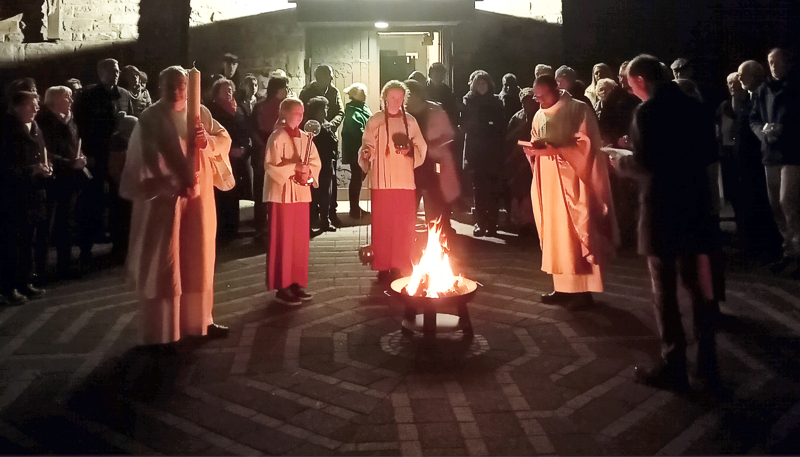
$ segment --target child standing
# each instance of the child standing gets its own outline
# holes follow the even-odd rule
[[[313,297],[305,291],[308,280],[308,272],[310,220],[309,209],[311,198],[311,186],[317,187],[321,165],[320,157],[308,134],[300,130],[304,112],[303,102],[295,98],[288,98],[281,102],[279,118],[275,130],[270,136],[266,146],[264,193],[265,201],[270,203],[270,223],[266,283],[269,290],[277,289],[276,301],[291,306],[297,306]],[[310,154],[308,164],[303,164],[306,153]],[[310,180],[311,185],[302,185]]]

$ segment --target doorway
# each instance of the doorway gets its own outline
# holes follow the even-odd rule
[[[419,71],[427,76],[427,70],[432,63],[441,61],[440,31],[395,31],[391,32],[378,32],[378,45],[380,60],[380,86],[391,80],[405,81],[413,71]]]

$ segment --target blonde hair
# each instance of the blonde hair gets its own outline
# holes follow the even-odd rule
[[[409,94],[407,86],[402,82],[398,80],[389,80],[383,87],[381,93],[381,98],[384,103],[386,103],[387,97],[389,91],[398,89],[404,91],[404,104],[407,99]]]
[[[735,80],[739,80],[740,78],[739,73],[737,72],[732,72],[734,73],[730,73],[726,78],[726,82],[729,83]]]
[[[351,100],[365,101],[367,96],[366,94],[367,88],[365,84],[358,82],[352,84],[345,89],[345,93],[349,96]]]
[[[598,91],[602,89],[607,90],[613,89],[614,88],[618,86],[618,83],[614,80],[610,78],[604,78],[597,81],[597,89]]]
[[[288,97],[280,103],[279,110],[279,116],[275,126],[276,129],[285,126],[288,114],[295,106],[299,106],[303,107],[303,102],[299,99],[295,97]]]
[[[48,107],[52,107],[60,97],[67,95],[72,96],[72,91],[69,87],[63,86],[52,86],[46,90],[44,97],[44,105]]]

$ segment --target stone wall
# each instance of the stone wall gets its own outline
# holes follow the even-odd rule
[[[258,75],[268,75],[272,70],[281,69],[287,73],[290,79],[290,86],[297,94],[306,82],[305,59],[306,55],[305,40],[305,29],[297,23],[295,10],[283,10],[194,25],[189,32],[189,60],[195,62],[200,71],[216,73],[220,72],[222,54],[233,53],[239,57],[239,70],[242,74],[251,73]]]

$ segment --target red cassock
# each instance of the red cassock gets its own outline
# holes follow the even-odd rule
[[[414,116],[401,112],[396,117],[380,111],[370,118],[366,126],[359,155],[359,163],[362,169],[369,174],[372,200],[372,224],[374,259],[372,266],[373,270],[380,271],[398,269],[404,274],[410,274],[412,265],[411,259],[415,233],[416,200],[415,195],[414,169],[422,164],[426,158],[427,146]],[[398,150],[395,146],[395,139],[399,136],[405,136],[413,147],[413,152],[409,154],[406,150]]]
[[[294,284],[306,287],[308,282],[310,219],[309,215],[311,196],[310,186],[303,186],[296,183],[291,179],[295,172],[296,165],[302,162],[310,143],[309,167],[316,187],[321,166],[321,162],[316,147],[305,132],[299,131],[290,132],[284,126],[275,130],[266,144],[265,162],[264,201],[270,203],[270,225],[268,255],[266,266],[266,284],[269,290],[282,289]]]

